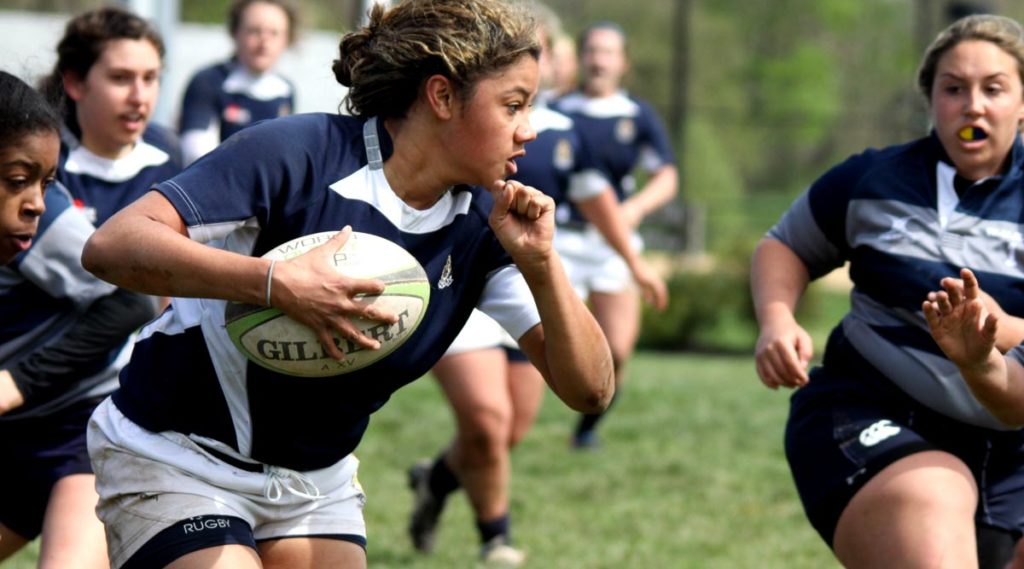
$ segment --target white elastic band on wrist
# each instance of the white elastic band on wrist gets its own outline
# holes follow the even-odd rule
[[[271,295],[272,279],[276,260],[271,260],[271,262],[267,273],[266,288],[266,296],[265,303],[267,307],[271,307]]]

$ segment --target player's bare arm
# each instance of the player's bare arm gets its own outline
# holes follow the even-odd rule
[[[490,220],[492,228],[521,271],[535,299],[542,321],[519,339],[520,346],[556,393],[567,405],[578,411],[593,412],[606,408],[614,392],[614,375],[611,354],[604,335],[588,309],[572,288],[557,254],[552,247],[554,205],[551,198],[536,190],[515,182],[498,181],[491,188],[495,201]]]
[[[214,298],[263,305],[266,301],[270,261],[213,248],[189,239],[184,222],[169,201],[159,192],[150,192],[118,213],[92,235],[83,253],[83,266],[101,278],[122,287],[153,295]],[[394,316],[383,314],[352,300],[357,294],[378,294],[384,287],[379,281],[352,279],[339,274],[323,274],[324,263],[317,263],[315,258],[304,255],[290,261],[278,263],[273,274],[271,304],[293,318],[310,326],[320,335],[328,337],[328,327],[368,348],[378,347],[377,341],[362,334],[349,320],[351,316],[387,321]],[[342,246],[350,233],[342,232],[320,247],[334,251]],[[331,341],[325,345],[335,358],[343,357]]]
[[[760,331],[755,350],[756,369],[762,381],[768,388],[787,387],[800,387],[808,383],[807,366],[813,354],[812,338],[796,321],[794,311],[809,281],[807,269],[793,251],[777,240],[766,238],[759,245],[754,254],[751,271],[752,294]]]
[[[653,173],[645,186],[639,191],[630,196],[622,205],[625,220],[630,227],[637,228],[645,217],[676,197],[678,190],[678,169],[673,164],[665,164]]]
[[[976,276],[968,269],[961,269],[961,279],[946,278],[941,281],[942,290],[930,292],[921,306],[932,335],[947,357],[956,364],[975,397],[1003,422],[1012,425],[1024,425],[1024,369],[1015,359],[1004,357],[995,345],[1000,318],[988,311]]]
[[[616,198],[613,190],[609,187],[605,192],[576,204],[583,216],[594,225],[613,249],[623,258],[630,270],[646,302],[659,310],[664,310],[668,302],[667,286],[661,278],[632,247],[630,240],[630,225],[624,220],[623,210]]]

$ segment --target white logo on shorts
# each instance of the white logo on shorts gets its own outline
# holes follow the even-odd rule
[[[901,431],[900,427],[892,425],[891,421],[886,419],[878,421],[866,428],[860,433],[859,438],[860,443],[866,447],[870,447],[896,435]]]
[[[186,522],[182,526],[185,534],[195,533],[213,529],[223,529],[228,528],[232,525],[230,519],[222,518],[215,518],[205,519],[201,516],[191,518]]]

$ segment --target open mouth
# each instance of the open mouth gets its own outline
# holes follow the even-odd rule
[[[13,241],[15,245],[16,250],[20,252],[27,250],[31,247],[32,243],[32,239],[33,235],[29,234],[17,234],[11,236]]]
[[[958,137],[963,141],[977,141],[987,139],[987,133],[979,127],[974,127],[968,126],[958,131]]]

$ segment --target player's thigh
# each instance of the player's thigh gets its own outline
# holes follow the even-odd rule
[[[324,538],[290,538],[264,541],[258,544],[260,558],[265,569],[325,568],[354,569],[362,569],[367,566],[366,553],[362,547],[350,541]]]
[[[39,564],[40,569],[52,567],[108,567],[106,544],[103,527],[96,514],[97,496],[95,489],[95,477],[91,474],[75,474],[60,479],[53,487],[44,519]]]
[[[892,564],[896,566],[971,567],[977,564],[974,515],[978,499],[977,485],[968,467],[957,456],[941,451],[926,451],[907,456],[890,464],[869,480],[852,498],[840,516],[834,535],[834,550],[837,557],[846,567],[876,567]]]
[[[260,558],[255,550],[248,546],[236,544],[210,547],[191,552],[180,557],[166,565],[166,569],[258,569],[265,566],[261,562]]]
[[[29,541],[6,526],[0,523],[0,561],[2,561],[16,552],[26,545]]]
[[[507,385],[507,363],[504,350],[496,347],[459,353],[443,357],[432,369],[453,410],[460,429],[473,431],[502,429],[507,430],[512,414],[512,403],[509,397]]]
[[[534,422],[541,406],[546,385],[540,373],[528,360],[510,359],[508,366],[508,395],[512,405],[512,423],[509,437],[509,446],[513,447],[523,438]]]
[[[638,293],[632,288],[616,292],[591,292],[590,297],[591,309],[607,338],[613,354],[619,363],[627,359],[632,352],[639,332],[640,316],[640,306]]]

